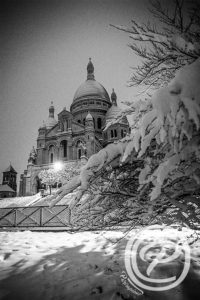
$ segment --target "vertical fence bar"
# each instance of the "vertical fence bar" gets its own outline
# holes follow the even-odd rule
[[[17,209],[15,209],[14,212],[14,227],[18,226],[17,225]]]
[[[42,206],[40,209],[40,227],[44,226],[43,225],[43,219],[42,221],[43,215],[43,210],[42,212],[43,208]]]
[[[68,223],[71,224],[71,211],[70,207],[68,207],[68,211],[69,211],[68,215],[69,215],[68,219]]]

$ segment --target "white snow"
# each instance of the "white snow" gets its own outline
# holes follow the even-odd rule
[[[0,232],[0,299],[18,299],[41,299],[45,300],[54,299],[95,299],[96,294],[100,293],[99,286],[103,288],[103,299],[109,299],[116,291],[119,279],[119,273],[121,272],[120,261],[122,267],[123,256],[119,251],[115,253],[116,246],[108,240],[122,237],[122,232],[113,231],[107,232],[84,232],[78,233],[56,232],[42,232],[20,231],[18,232]]]
[[[65,300],[88,300],[92,299],[105,300],[130,299],[130,295],[134,296],[122,285],[120,276],[125,269],[124,262],[124,251],[130,234],[125,238],[116,243],[117,239],[123,236],[122,231],[77,232],[78,233],[58,232],[39,232],[23,231],[9,232],[3,231],[0,234],[0,300],[26,300],[30,299],[35,300]],[[198,241],[191,246],[191,254],[192,260],[190,274],[192,282],[195,281],[198,288],[200,280],[200,241]],[[174,292],[178,296],[172,299],[181,300],[192,300],[182,295],[188,287],[189,278],[184,285],[170,291],[165,292],[165,300],[171,300]],[[139,299],[155,299],[148,296]],[[186,229],[187,236],[192,232]],[[158,297],[162,295],[157,293]]]
[[[18,207],[37,206],[49,206],[52,200],[50,199],[51,195],[48,195],[42,198],[40,193],[37,194],[32,196],[19,197],[7,198],[0,199],[0,208],[14,207]],[[62,198],[59,202],[59,205],[66,205],[75,197],[75,193],[70,193]]]

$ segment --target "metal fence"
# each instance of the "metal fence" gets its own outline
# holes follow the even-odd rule
[[[57,205],[51,208],[47,206],[22,207],[0,208],[0,227],[61,227],[70,226],[70,222],[71,216],[68,206],[64,205]]]

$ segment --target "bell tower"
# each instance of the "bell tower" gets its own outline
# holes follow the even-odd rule
[[[17,182],[16,184],[17,178],[17,173],[11,165],[10,163],[10,166],[3,172],[3,176],[2,185],[8,184],[6,185],[10,186],[14,191],[17,191]]]

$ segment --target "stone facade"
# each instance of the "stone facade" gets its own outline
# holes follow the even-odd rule
[[[124,136],[129,130],[129,125],[126,117],[119,123],[109,127],[108,123],[120,110],[117,105],[117,97],[113,89],[111,96],[111,101],[107,92],[103,86],[95,80],[94,73],[94,67],[90,58],[87,68],[87,80],[80,85],[75,94],[69,111],[64,108],[58,115],[58,121],[54,116],[54,107],[52,102],[49,108],[49,118],[38,128],[37,147],[32,149],[29,156],[27,170],[20,176],[20,186],[19,195],[31,195],[37,193],[41,187],[38,176],[39,172],[43,169],[52,167],[56,161],[62,161],[65,165],[69,162],[76,161],[84,158],[87,159],[93,154],[97,152],[109,143]]]

